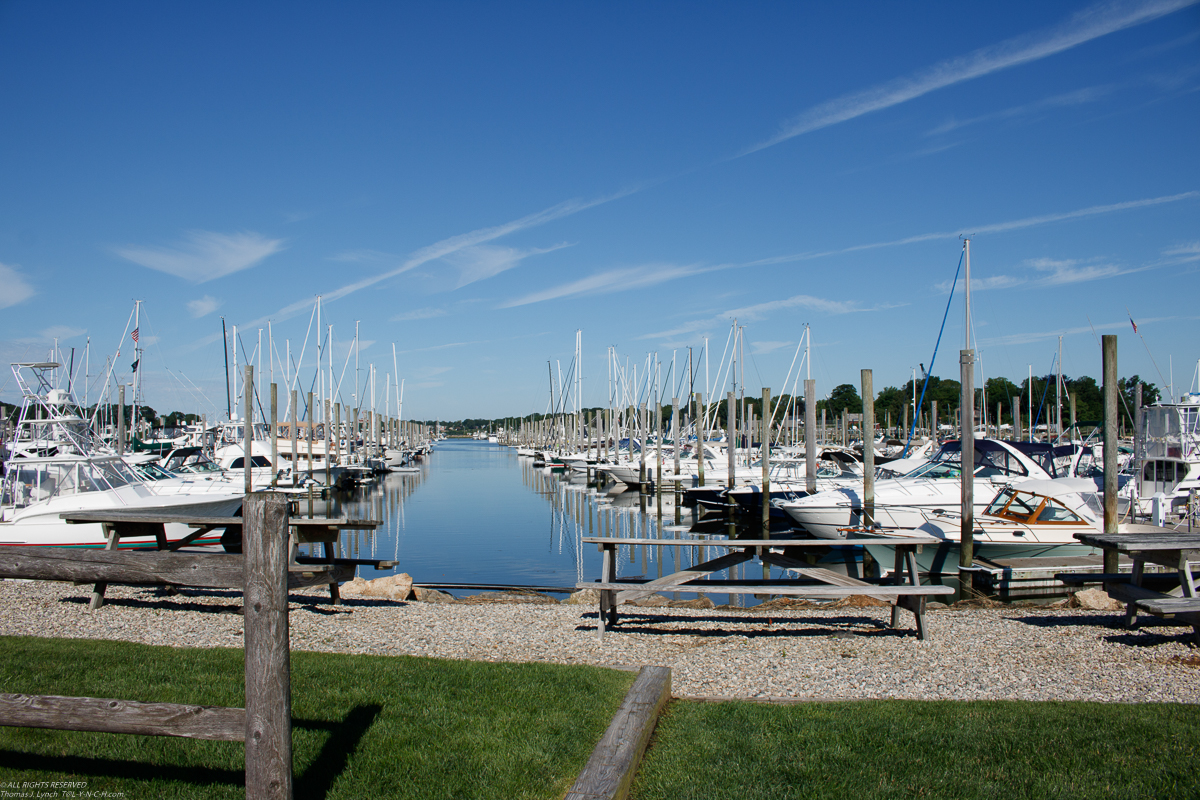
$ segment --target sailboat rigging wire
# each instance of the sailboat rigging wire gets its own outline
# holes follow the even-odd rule
[[[135,304],[135,309],[131,311],[130,315],[122,335],[116,351],[116,356],[120,355],[120,343],[124,341],[129,332],[129,324],[132,322],[136,308]],[[114,356],[111,360],[108,370],[105,377],[105,386],[107,386],[112,377],[112,372],[116,364],[116,357]],[[90,423],[90,427],[95,427],[97,416],[100,410],[100,405],[98,401]]]
[[[904,449],[901,454],[901,459],[907,456],[915,430],[919,409],[923,407],[923,403],[930,377],[933,373],[934,365],[950,307],[965,254],[965,248],[960,254],[960,259],[950,291],[946,309],[930,363],[930,367],[925,377],[919,402],[913,410],[913,418]],[[936,435],[931,429],[931,436]]]
[[[1042,398],[1039,404],[1038,413],[1031,428],[1031,439],[1032,441],[1033,431],[1035,430],[1040,419],[1041,414],[1044,407],[1050,381],[1046,379]],[[1050,370],[1053,372],[1057,361],[1057,354],[1052,359]],[[1030,387],[1030,391],[1032,391],[1032,387]]]

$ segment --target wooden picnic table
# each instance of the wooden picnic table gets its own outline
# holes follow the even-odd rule
[[[342,532],[348,530],[373,530],[383,523],[376,520],[354,520],[346,518],[319,518],[289,517],[288,572],[296,574],[295,586],[328,584],[333,605],[341,605],[339,585],[356,566],[373,566],[376,570],[393,568],[397,562],[389,560],[336,558],[335,547]],[[243,517],[231,517],[137,513],[133,512],[90,511],[62,513],[59,517],[72,524],[103,524],[106,540],[105,550],[118,550],[120,538],[142,538],[154,536],[157,551],[178,551],[217,529],[243,527]],[[181,524],[196,529],[178,541],[168,542],[165,532],[166,524]],[[300,544],[323,544],[323,557],[306,557],[299,554]],[[90,607],[100,608],[107,583],[95,583]]]
[[[694,539],[583,537],[582,542],[597,544],[602,554],[601,578],[596,582],[578,582],[577,588],[599,590],[598,636],[603,637],[606,628],[616,625],[618,618],[617,608],[620,603],[664,590],[694,593],[749,594],[767,594],[822,599],[834,599],[855,595],[865,595],[886,600],[893,605],[891,625],[898,628],[900,608],[906,609],[915,614],[918,639],[926,640],[925,609],[927,596],[953,594],[953,587],[920,584],[915,554],[918,546],[939,544],[942,540],[929,536],[855,536],[844,539],[732,539],[726,538]],[[873,584],[808,563],[776,550],[783,548],[824,548],[834,545],[861,545],[882,544],[895,547],[894,583],[890,585]],[[727,554],[661,578],[650,580],[617,579],[617,548],[631,545],[646,545],[680,547],[721,547],[730,550]],[[774,566],[799,574],[799,579],[728,580],[704,580],[705,576],[747,561],[756,557],[765,565]]]
[[[1159,532],[1144,532],[1105,534],[1079,533],[1074,536],[1085,544],[1127,555],[1133,562],[1131,575],[1115,574],[1105,576],[1104,588],[1109,595],[1127,603],[1126,627],[1134,627],[1139,610],[1167,618],[1174,618],[1193,627],[1193,637],[1200,645],[1200,599],[1197,592],[1197,580],[1194,567],[1200,567],[1200,533],[1188,533],[1166,530]],[[1142,586],[1145,563],[1156,564],[1177,570],[1182,592],[1180,597],[1151,590]]]

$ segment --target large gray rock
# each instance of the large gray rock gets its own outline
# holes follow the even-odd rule
[[[1118,611],[1124,608],[1122,604],[1112,598],[1104,591],[1098,588],[1092,588],[1079,591],[1074,594],[1072,604],[1081,609],[1107,611]]]
[[[371,597],[382,597],[394,600],[407,600],[412,592],[412,578],[406,572],[398,575],[390,575],[372,580],[366,580],[360,577],[355,577],[352,581],[342,584],[341,593],[347,595],[355,595]]]
[[[571,593],[562,603],[571,605],[597,606],[599,602],[599,591],[594,589],[583,589]]]
[[[431,603],[454,603],[458,602],[452,595],[433,589],[414,586],[412,590],[415,599],[420,602]]]
[[[665,607],[671,604],[669,599],[662,595],[658,594],[652,594],[638,599],[627,600],[622,604],[640,607]]]
[[[669,606],[675,608],[710,609],[715,608],[715,603],[708,597],[703,595],[696,598],[685,600],[677,600],[669,601]]]

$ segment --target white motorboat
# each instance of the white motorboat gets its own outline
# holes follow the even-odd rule
[[[1074,539],[1075,533],[1097,533],[1103,531],[1103,507],[1099,488],[1094,480],[1082,478],[1062,478],[1049,480],[1031,480],[1001,488],[974,518],[973,556],[990,560],[1034,557],[1095,555],[1099,551]],[[940,545],[924,545],[916,556],[919,570],[933,574],[957,574],[959,567],[962,519],[958,511],[927,512],[925,521],[915,530],[942,539]],[[885,546],[868,545],[867,550],[887,570],[894,563],[894,549]],[[1162,530],[1153,526],[1121,524],[1117,532],[1133,533],[1143,529]],[[909,535],[914,531],[886,529],[881,534]]]
[[[924,523],[926,512],[958,508],[961,504],[961,448],[958,440],[946,442],[930,462],[904,477],[880,481],[875,484],[875,524],[884,528],[913,529]],[[989,497],[1001,486],[1031,480],[1067,477],[1056,474],[1052,446],[1038,443],[1007,442],[991,439],[975,440],[974,476],[977,496],[982,500],[975,505],[981,513]],[[862,523],[862,485],[854,485],[819,493],[781,504],[796,525],[816,537],[834,539],[845,538],[847,530],[860,527]]]
[[[243,499],[242,490],[157,493],[152,482],[144,481],[117,453],[103,444],[68,392],[52,387],[50,374],[61,365],[51,362],[13,364],[13,371],[24,398],[12,439],[7,445],[8,452],[0,495],[0,545],[33,545],[99,547],[107,544],[101,524],[69,524],[59,516],[67,512],[108,510],[149,515],[179,515],[201,517],[232,517],[240,511]],[[182,523],[165,525],[168,541],[178,541],[193,531]],[[121,538],[122,547],[154,545],[154,536]],[[219,531],[196,540],[196,544],[217,543]],[[31,388],[21,370],[31,372],[37,384]]]

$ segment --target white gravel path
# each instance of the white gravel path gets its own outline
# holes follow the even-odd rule
[[[912,615],[902,611],[902,631],[888,629],[888,608],[805,609],[754,611],[622,607],[621,625],[597,640],[595,607],[530,603],[438,604],[349,597],[341,608],[330,606],[327,593],[292,593],[291,642],[294,650],[485,660],[607,665],[662,665],[672,667],[675,696],[801,699],[1014,699],[1200,703],[1200,652],[1190,644],[1191,629],[1148,617],[1140,630],[1125,631],[1121,613],[1027,607],[934,610],[927,616],[932,639],[920,643],[912,633]],[[88,611],[89,587],[58,583],[2,580],[0,590],[0,635],[111,639],[183,647],[241,647],[240,593],[188,590],[172,596],[155,589],[109,587],[104,608]]]

